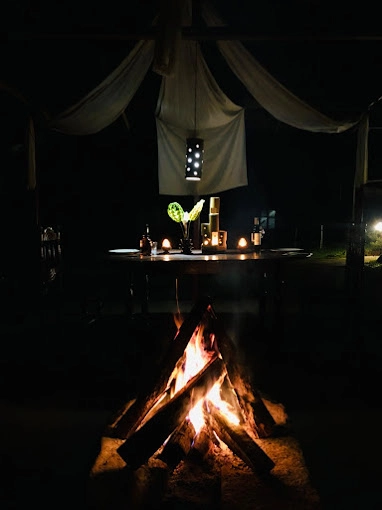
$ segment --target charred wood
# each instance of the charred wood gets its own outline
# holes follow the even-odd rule
[[[162,507],[162,501],[167,489],[171,473],[165,464],[157,462],[152,465],[145,464],[135,471],[129,473],[129,478],[127,486],[127,493],[124,500],[127,508],[130,510],[160,510]],[[110,508],[109,505],[102,508]]]
[[[186,419],[183,423],[182,422],[171,435],[167,442],[164,446],[162,451],[157,457],[166,464],[172,470],[178,465],[180,461],[184,459],[188,454],[190,452],[195,435],[195,429],[191,422]]]
[[[214,431],[223,442],[230,448],[232,452],[240,458],[257,474],[266,474],[270,472],[276,464],[273,461],[257,444],[248,434],[242,426],[230,423],[226,417],[211,403],[209,403],[210,420],[210,424]]]
[[[196,436],[190,452],[188,457],[191,461],[199,463],[207,460],[210,455],[213,451],[214,443],[214,437],[209,425],[204,425],[200,432]]]
[[[275,429],[276,423],[263,401],[259,392],[253,388],[246,373],[236,360],[236,349],[234,344],[217,319],[214,326],[214,330],[218,340],[218,348],[222,357],[225,362],[229,379],[236,392],[239,403],[245,416],[247,425],[256,437],[263,438],[271,436]]]
[[[163,358],[163,363],[159,364],[159,368],[150,374],[145,374],[146,382],[142,382],[142,390],[138,396],[133,406],[126,410],[124,406],[117,413],[113,421],[107,428],[104,435],[124,439],[130,436],[138,429],[149,410],[153,408],[158,402],[166,390],[170,377],[174,369],[183,356],[188,343],[199,325],[207,314],[211,308],[209,300],[205,299],[195,304],[189,315],[184,321],[175,336]]]
[[[130,435],[117,451],[129,467],[135,469],[146,462],[160,447],[181,422],[186,419],[187,414],[194,405],[209,392],[213,385],[220,377],[224,376],[225,370],[224,362],[220,358],[215,357],[175,395],[166,405],[159,409],[157,413],[139,429],[132,435]]]

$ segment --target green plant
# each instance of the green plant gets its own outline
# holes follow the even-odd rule
[[[347,247],[343,244],[340,244],[322,248],[318,250],[312,250],[313,253],[312,258],[318,259],[335,258],[345,258],[346,256]]]
[[[184,211],[181,205],[177,202],[172,202],[168,205],[167,212],[170,218],[175,222],[180,224],[182,231],[183,239],[188,239],[189,235],[190,223],[195,220],[200,216],[205,200],[201,198],[194,206],[190,212]]]
[[[382,254],[382,233],[374,230],[367,230],[365,236],[365,255],[378,255]]]

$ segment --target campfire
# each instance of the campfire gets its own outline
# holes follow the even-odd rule
[[[179,326],[176,334],[162,360],[157,373],[153,373],[142,382],[140,394],[118,411],[106,431],[106,436],[123,440],[116,451],[128,468],[134,471],[154,457],[165,463],[169,469],[174,469],[182,460],[195,455],[202,459],[215,447],[227,447],[258,475],[269,473],[276,464],[257,443],[256,439],[269,437],[274,434],[276,423],[259,393],[252,385],[237,359],[235,346],[218,320],[211,303],[207,298],[195,304],[189,315]]]
[[[155,371],[144,372],[137,396],[119,409],[104,431],[101,441],[101,447],[90,473],[88,490],[89,508],[96,510],[108,510],[112,508],[130,508],[134,510],[172,510],[176,508],[217,508],[233,510],[260,508],[292,508],[296,510],[320,510],[319,496],[311,485],[301,449],[293,436],[284,433],[287,417],[283,405],[264,399],[251,383],[244,365],[239,362],[235,345],[218,319],[209,299],[198,301],[185,319],[175,323],[177,330]]]

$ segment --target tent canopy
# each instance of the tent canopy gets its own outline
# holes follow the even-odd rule
[[[153,20],[153,24],[159,23],[158,40],[139,41],[129,54],[112,73],[80,101],[50,121],[50,128],[68,134],[84,135],[98,132],[109,125],[122,115],[150,67],[163,76],[155,114],[157,131],[159,193],[165,195],[208,195],[247,185],[246,144],[244,110],[229,99],[219,87],[207,65],[198,42],[182,40],[180,28],[192,22],[192,0],[162,2],[162,9],[158,18]],[[239,41],[218,41],[217,45],[229,67],[257,102],[275,118],[293,127],[313,132],[340,133],[354,127],[360,119],[336,121],[316,110],[294,95],[268,72]],[[204,174],[201,182],[188,182],[184,179],[185,139],[191,136],[198,136],[205,140]],[[224,25],[223,21],[208,2],[202,2],[202,15],[206,26],[214,28]]]

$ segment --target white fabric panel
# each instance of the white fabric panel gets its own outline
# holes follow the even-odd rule
[[[322,114],[295,96],[265,70],[245,47],[238,41],[217,41],[218,47],[231,69],[259,104],[277,119],[291,126],[308,131],[331,133],[340,133],[347,130],[357,124],[359,119],[354,122],[338,122]],[[209,27],[222,26],[222,22],[208,3],[202,2],[202,9],[203,17]]]
[[[156,112],[158,147],[158,163],[159,193],[173,195],[208,195],[247,185],[246,145],[245,132],[244,110],[230,101],[218,86],[207,66],[201,53],[199,43],[185,40],[180,43],[179,58],[175,64],[173,76],[163,77]],[[204,158],[202,179],[198,182],[187,182],[184,176],[185,168],[186,138],[196,136],[204,138]]]
[[[136,92],[147,72],[153,60],[155,42],[150,40],[139,42],[115,70],[102,82],[79,102],[50,121],[50,128],[71,135],[84,135],[96,133],[107,127],[122,114]]]
[[[245,152],[246,151],[244,117],[243,110],[231,123],[213,128],[202,130],[198,133],[204,140],[204,154],[203,175],[201,181],[187,181],[185,177],[186,131],[163,123],[160,119],[156,118],[158,149],[159,195],[191,195],[196,196],[209,195],[242,186],[248,186]]]
[[[192,14],[191,15],[192,6],[190,0],[162,0],[159,4],[159,14],[157,22],[158,32],[156,40],[155,51],[153,66],[153,71],[163,76],[168,76],[173,75],[174,65],[177,59],[177,54],[182,36],[182,26],[190,25]]]

